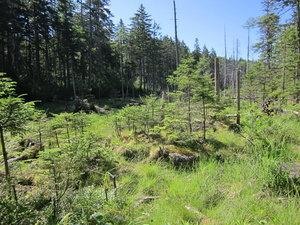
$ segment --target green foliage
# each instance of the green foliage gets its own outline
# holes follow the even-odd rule
[[[292,7],[299,12],[294,1],[264,1],[267,13],[255,21],[261,32],[261,40],[255,45],[261,54],[261,59],[255,62],[221,58],[223,71],[222,83],[223,93],[228,99],[220,99],[218,106],[214,105],[215,94],[212,87],[213,61],[217,54],[204,46],[202,52],[197,44],[192,56],[183,41],[179,45],[182,64],[176,69],[174,59],[174,41],[170,38],[160,36],[158,25],[153,22],[142,4],[132,19],[128,29],[121,20],[112,40],[111,13],[107,7],[108,1],[62,1],[25,1],[11,0],[2,4],[4,10],[0,15],[3,27],[0,33],[5,51],[0,52],[2,58],[7,59],[2,69],[17,80],[19,90],[28,90],[31,99],[36,97],[60,99],[91,94],[95,96],[117,96],[122,94],[122,101],[111,100],[103,104],[105,109],[122,106],[128,96],[143,93],[158,93],[170,85],[171,92],[166,93],[167,98],[160,99],[154,95],[142,97],[140,104],[126,107],[116,112],[88,115],[84,113],[58,113],[64,110],[56,109],[49,119],[44,112],[37,112],[33,115],[33,103],[24,101],[24,95],[16,95],[17,84],[5,76],[0,75],[0,116],[1,142],[5,173],[0,170],[0,223],[9,224],[58,224],[276,224],[299,224],[299,178],[291,178],[287,172],[282,170],[282,163],[299,161],[299,105],[293,104],[299,100],[299,23],[290,23],[279,27],[279,16],[274,12],[275,6]],[[238,130],[231,130],[235,111],[233,107],[234,77],[237,68],[242,71],[242,96],[250,103],[242,102],[241,125]],[[191,170],[173,167],[174,153],[183,157],[192,155],[198,157]],[[263,114],[258,106],[261,99],[273,98],[272,109],[278,108],[277,113]],[[22,157],[34,150],[27,146],[19,147],[17,141],[25,137],[34,140],[36,150],[34,159]],[[26,40],[32,40],[32,45],[27,45]],[[291,17],[296,21],[298,12]],[[158,149],[163,151],[162,156],[158,155]],[[69,111],[64,104],[65,111]]]
[[[284,115],[276,117],[267,117],[260,114],[252,113],[245,117],[244,126],[244,130],[247,136],[249,148],[254,156],[259,158],[264,157],[275,159],[282,159],[291,160],[293,156],[291,149],[294,141],[290,141],[297,139],[294,132],[288,125],[287,127],[287,121],[292,121],[294,118],[288,115]],[[299,122],[293,121],[297,123]]]
[[[11,131],[15,131],[18,129],[22,128],[26,120],[33,112],[33,108],[34,102],[25,102],[23,98],[24,95],[17,96],[15,90],[16,83],[11,80],[10,78],[4,77],[4,74],[0,74],[0,91],[1,89],[0,96],[0,126],[4,129]]]
[[[284,172],[282,163],[275,162],[271,162],[269,166],[270,171],[271,175],[266,181],[266,188],[270,189],[271,193],[275,196],[299,197],[300,195],[300,178],[296,176],[297,177],[292,177],[289,173],[290,171],[286,169]]]
[[[191,57],[190,57],[186,59],[183,59],[182,63],[179,65],[178,69],[174,72],[174,76],[171,76],[167,79],[169,83],[173,85],[178,86],[179,90],[185,90],[188,92],[190,88],[192,88],[194,84],[194,80],[192,79],[195,72],[195,60]]]
[[[208,56],[204,56],[196,63],[194,58],[192,56],[182,61],[178,69],[174,72],[174,76],[170,76],[168,79],[169,83],[176,86],[182,92],[175,92],[181,101],[182,99],[184,104],[186,102],[187,112],[188,130],[191,134],[192,130],[192,115],[193,113],[191,103],[192,100],[197,101],[201,101],[202,105],[203,125],[203,139],[206,140],[206,105],[209,101],[211,104],[214,100],[214,93],[212,85],[211,74]]]
[[[71,224],[75,223],[90,224],[194,224],[223,222],[227,224],[255,223],[296,224],[290,221],[297,221],[296,215],[299,211],[297,200],[293,197],[297,191],[297,182],[288,180],[286,176],[280,173],[272,163],[275,160],[279,162],[295,159],[295,154],[291,150],[297,146],[299,134],[298,127],[299,120],[297,116],[289,115],[275,115],[270,117],[258,112],[254,105],[250,109],[248,104],[243,104],[251,113],[243,116],[240,134],[228,131],[228,122],[222,123],[222,119],[217,120],[215,132],[207,132],[208,137],[206,142],[199,141],[199,132],[194,131],[191,135],[186,130],[186,117],[176,117],[182,113],[184,101],[175,101],[168,103],[151,96],[143,99],[144,105],[126,107],[114,115],[82,115],[81,120],[76,120],[77,114],[59,114],[49,120],[38,121],[44,114],[37,114],[29,126],[37,129],[26,129],[27,135],[42,133],[42,140],[56,140],[47,124],[56,124],[59,130],[58,136],[60,147],[53,145],[40,152],[37,159],[26,162],[19,162],[19,167],[13,165],[11,169],[21,171],[14,176],[32,177],[32,187],[23,194],[18,194],[20,203],[24,202],[24,207],[16,207],[19,211],[11,207],[0,207],[1,216],[7,221],[15,219],[20,223],[40,218],[40,224]],[[188,152],[199,155],[199,163],[195,163],[192,170],[175,169],[169,164],[172,160],[151,161],[146,159],[160,147],[169,149],[177,153]],[[112,127],[117,117],[121,136],[114,136]],[[218,113],[218,117],[231,112],[228,107]],[[127,160],[125,152],[130,152],[133,158]],[[202,109],[196,103],[192,103],[193,109]],[[179,147],[167,146],[171,142],[183,147]],[[278,200],[279,195],[290,199]],[[177,123],[182,123],[182,131],[180,131]],[[18,190],[23,190],[23,186],[18,183]],[[154,133],[160,137],[155,139]],[[13,207],[17,204],[11,201]],[[133,123],[135,127],[135,134],[133,130]],[[80,132],[83,126],[84,132]]]
[[[15,224],[30,224],[35,222],[37,214],[32,210],[32,202],[25,201],[23,200],[17,203],[7,198],[4,197],[0,199],[0,213],[1,223],[4,224],[10,224],[14,225]]]
[[[9,131],[17,133],[16,132],[20,131],[25,124],[27,120],[34,110],[33,106],[34,104],[33,102],[29,102],[25,103],[24,99],[20,96],[17,96],[15,92],[15,83],[9,78],[4,77],[4,74],[0,73],[0,85],[1,89],[0,96],[0,139],[5,169],[5,174],[6,186],[8,193],[8,197],[10,198],[14,197],[14,200],[17,201],[16,196],[15,189],[12,189],[10,171],[9,167],[8,162],[7,150],[5,144],[5,139],[4,134]],[[12,196],[12,191],[14,192]]]

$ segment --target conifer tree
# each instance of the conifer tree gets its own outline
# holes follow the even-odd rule
[[[192,52],[193,56],[196,61],[197,62],[198,62],[201,56],[201,50],[199,46],[199,42],[198,38],[196,38],[194,47],[194,51]]]
[[[139,88],[145,90],[148,77],[147,76],[149,72],[146,69],[147,64],[149,61],[149,51],[151,40],[151,35],[152,21],[149,14],[146,11],[144,6],[140,5],[139,9],[131,19],[130,37],[131,53],[132,60],[136,65],[137,69],[135,73],[139,75]]]
[[[261,58],[265,65],[264,74],[262,79],[263,87],[263,91],[262,95],[263,101],[267,97],[267,93],[274,90],[273,85],[274,79],[274,45],[276,41],[276,38],[279,32],[279,16],[272,12],[270,12],[270,5],[269,1],[265,1],[265,10],[267,14],[259,18],[257,25],[259,26],[261,34],[260,42],[259,42],[254,46],[261,54]]]
[[[194,79],[196,66],[195,65],[195,61],[193,57],[188,57],[190,58],[184,59],[183,58],[182,62],[174,73],[174,76],[170,76],[168,79],[169,83],[176,86],[181,91],[185,93],[187,105],[187,110],[188,124],[189,132],[192,132],[191,110],[191,105],[192,91],[195,87],[195,81]]]
[[[299,81],[297,77],[298,63],[298,59],[299,55],[297,52],[297,44],[298,46],[297,37],[297,32],[296,27],[292,23],[283,27],[282,31],[278,37],[278,40],[275,46],[275,56],[277,60],[276,65],[276,91],[272,94],[284,99],[289,96],[291,96],[295,99],[297,99],[299,95]]]
[[[12,193],[13,189],[12,188],[12,184],[9,166],[8,163],[8,155],[5,143],[5,133],[9,131],[15,132],[21,129],[30,115],[33,111],[33,102],[25,103],[24,99],[20,96],[16,96],[15,87],[16,83],[9,78],[2,76],[5,74],[0,74],[0,138],[1,146],[4,162],[5,172],[5,176],[6,184],[9,195],[10,198],[17,195]]]
[[[115,46],[117,53],[119,57],[120,76],[121,82],[121,89],[122,97],[124,100],[125,94],[125,85],[123,84],[126,84],[128,91],[128,85],[129,83],[125,76],[125,72],[126,62],[128,62],[128,30],[126,26],[124,24],[122,18],[116,28],[114,36]]]

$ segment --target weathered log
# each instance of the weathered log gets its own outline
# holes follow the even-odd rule
[[[227,115],[225,116],[227,117],[237,117],[237,114],[229,114]]]
[[[6,162],[11,163],[17,161],[24,160],[24,156],[21,156],[17,157],[8,159],[8,161]]]

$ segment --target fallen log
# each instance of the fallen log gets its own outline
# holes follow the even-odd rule
[[[237,117],[237,114],[229,114],[227,115],[225,116],[227,117]]]
[[[23,156],[19,156],[21,157],[17,157],[9,159],[6,161],[9,163],[21,160],[23,160]]]

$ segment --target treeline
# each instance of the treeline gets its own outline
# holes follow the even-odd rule
[[[175,42],[171,37],[161,35],[159,26],[146,11],[142,4],[132,17],[129,25],[125,25],[122,20],[117,24],[113,24],[108,0],[0,0],[0,71],[5,73],[19,84],[17,88],[19,93],[28,93],[29,99],[70,99],[79,96],[83,97],[92,96],[97,98],[106,97],[132,97],[172,89],[167,82],[167,77],[173,74],[176,69],[176,61]],[[236,80],[236,71],[241,71],[242,79],[242,92],[244,97],[254,100],[258,98],[266,99],[268,97],[285,99],[289,96],[298,100],[300,93],[300,25],[299,0],[263,0],[265,15],[248,21],[246,28],[259,27],[261,38],[253,48],[260,53],[260,58],[256,61],[244,60],[239,57],[239,45],[238,40],[232,56],[219,57],[220,85],[224,95],[231,95],[234,91]],[[212,78],[214,73],[216,53],[213,49],[209,51],[204,44],[201,50],[196,38],[194,50],[190,50],[183,41],[178,43],[180,62],[192,55],[196,62],[203,60],[208,61],[207,65]],[[280,17],[287,11],[292,12],[288,22],[280,23]]]
[[[37,0],[31,1],[11,0],[1,0],[0,70],[6,73],[18,83],[18,93],[28,93],[31,99],[64,99],[90,95],[98,98],[103,97],[125,97],[162,91],[168,88],[166,78],[176,70],[176,61],[175,42],[170,36],[162,36],[159,25],[153,20],[142,4],[133,16],[129,25],[125,25],[122,20],[117,24],[113,24],[108,0],[91,0],[83,1],[61,0]],[[197,38],[195,44],[195,49],[191,52],[183,41],[178,43],[180,61],[192,54],[197,62],[202,57],[210,59],[210,68],[213,72],[214,64],[214,59],[217,55],[214,50],[208,50],[205,45],[200,49]]]
[[[252,101],[259,98],[263,100],[269,99],[284,100],[292,99],[298,101],[300,96],[300,9],[300,0],[264,0],[262,3],[264,11],[264,15],[258,18],[251,18],[247,23],[248,28],[258,27],[260,32],[260,40],[253,46],[256,51],[260,53],[260,57],[255,64],[254,63],[243,78],[243,95]],[[286,19],[289,14],[289,18],[285,21],[281,22],[283,15]]]
[[[91,95],[95,97],[132,96],[153,91],[159,91],[166,88],[166,77],[176,69],[175,56],[175,44],[171,37],[160,35],[159,27],[146,12],[145,8],[141,5],[131,19],[131,23],[127,28],[121,20],[119,24],[114,25],[111,19],[112,15],[108,6],[109,0],[83,0],[79,1],[71,0],[0,0],[0,71],[5,73],[18,83],[18,93],[28,93],[31,99],[63,99]],[[180,57],[184,58],[190,51],[182,41],[179,45]]]

